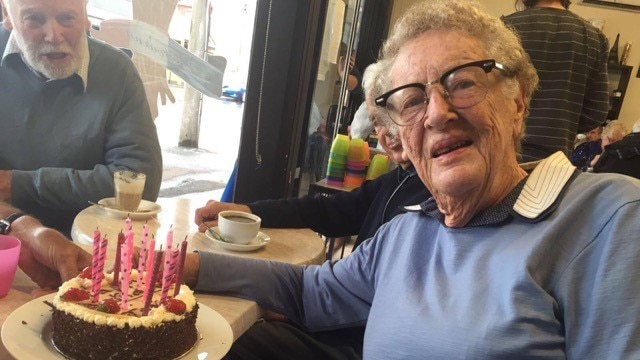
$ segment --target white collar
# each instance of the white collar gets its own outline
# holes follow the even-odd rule
[[[82,50],[80,55],[81,57],[81,63],[79,68],[76,73],[82,80],[84,89],[85,91],[87,86],[88,80],[88,71],[90,59],[90,54],[87,46],[87,51]],[[18,45],[16,40],[15,40],[13,31],[9,34],[9,38],[2,57],[3,62],[8,55],[13,54],[17,54],[22,56],[22,52]],[[32,68],[29,66],[30,70]],[[32,69],[32,71],[36,71]]]
[[[524,217],[532,219],[536,218],[552,206],[571,178],[576,169],[562,152],[558,151],[552,155],[540,161],[530,174],[513,207],[513,210]]]

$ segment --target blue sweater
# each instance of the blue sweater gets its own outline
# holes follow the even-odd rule
[[[144,199],[155,201],[159,191],[162,173],[162,159],[156,129],[151,117],[142,82],[130,59],[122,52],[104,43],[89,38],[90,58],[86,91],[79,76],[75,75],[63,80],[43,81],[25,64],[19,54],[7,54],[0,65],[0,169],[12,171],[12,204],[35,215],[48,225],[67,232],[75,215],[88,205],[87,200],[95,201],[114,195],[113,172],[117,167],[124,167],[147,174]],[[4,51],[10,33],[0,24],[0,56]]]
[[[286,314],[291,320],[313,331],[367,323],[364,344],[364,359],[521,359],[533,358],[606,359],[640,359],[640,281],[640,243],[637,238],[640,233],[640,181],[613,174],[579,174],[569,167],[573,173],[555,201],[536,217],[523,217],[513,204],[523,200],[542,201],[549,192],[545,191],[531,197],[536,185],[557,183],[557,172],[542,180],[530,177],[518,186],[500,203],[476,215],[471,225],[461,228],[449,228],[440,221],[441,215],[432,200],[425,202],[420,212],[397,216],[348,257],[337,262],[305,267],[205,253],[201,253],[201,265],[196,290],[218,292],[256,300],[263,308]]]

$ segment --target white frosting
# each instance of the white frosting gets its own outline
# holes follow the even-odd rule
[[[153,307],[154,303],[158,304],[160,296],[160,289],[156,287],[148,316],[141,316],[143,304],[141,295],[132,296],[137,282],[138,272],[134,268],[131,273],[129,310],[135,314],[109,314],[89,308],[98,305],[88,300],[73,302],[64,300],[61,296],[69,289],[76,288],[91,292],[91,280],[78,277],[72,279],[62,284],[53,300],[53,304],[56,308],[84,321],[102,325],[115,326],[119,328],[124,328],[126,324],[133,328],[141,326],[152,327],[164,322],[184,320],[184,315],[178,315],[167,311],[163,305]],[[184,302],[186,306],[186,313],[191,312],[196,304],[196,300],[191,289],[187,285],[182,285],[176,298]],[[105,278],[102,283],[102,290],[100,296],[100,300],[115,294],[119,295],[121,291],[112,289],[111,285],[113,274],[105,274]],[[169,298],[173,295],[174,289],[173,285],[169,290]],[[122,306],[120,300],[118,305]]]

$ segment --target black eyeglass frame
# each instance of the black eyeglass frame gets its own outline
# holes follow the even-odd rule
[[[414,87],[420,89],[426,94],[427,88],[429,86],[439,83],[444,86],[444,83],[447,77],[456,71],[463,68],[470,67],[480,67],[486,74],[490,73],[494,68],[506,73],[506,70],[504,66],[493,59],[488,59],[486,60],[474,61],[456,66],[444,72],[437,80],[426,83],[411,83],[400,86],[388,91],[381,95],[375,98],[374,102],[378,106],[386,109],[388,99],[395,93],[404,89]],[[407,126],[411,124],[400,125],[395,121],[393,122],[400,126]],[[427,104],[429,99],[427,95]],[[393,120],[392,116],[389,117]]]

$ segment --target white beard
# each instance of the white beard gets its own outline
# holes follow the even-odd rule
[[[71,76],[78,71],[81,65],[82,59],[88,52],[88,41],[86,36],[81,37],[76,49],[72,48],[67,42],[57,46],[45,42],[39,43],[25,40],[17,31],[13,31],[13,35],[19,48],[22,52],[22,56],[25,62],[33,69],[49,79],[63,79]],[[61,65],[50,62],[44,54],[53,52],[61,52],[71,55],[66,64]]]

